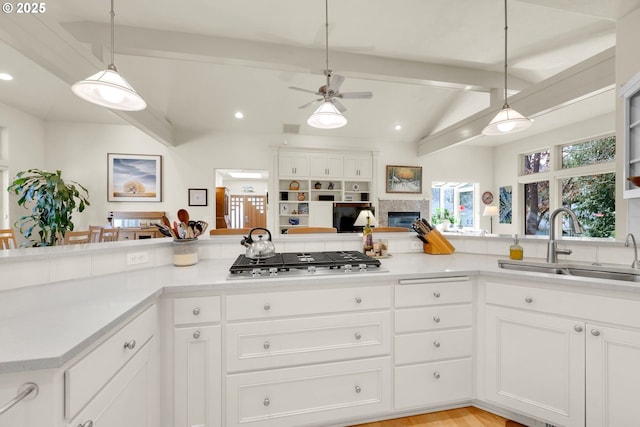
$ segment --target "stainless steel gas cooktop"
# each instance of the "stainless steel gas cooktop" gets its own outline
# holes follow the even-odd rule
[[[309,275],[342,274],[386,271],[381,268],[380,261],[357,251],[332,251],[328,252],[313,252],[279,253],[272,257],[259,259],[251,259],[241,254],[229,269],[231,278],[240,278],[283,277]]]

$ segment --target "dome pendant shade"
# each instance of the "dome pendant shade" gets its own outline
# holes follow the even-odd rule
[[[127,111],[137,111],[145,109],[147,105],[145,101],[117,71],[114,65],[110,65],[107,70],[101,71],[81,81],[76,82],[72,87],[73,92],[82,99],[101,106],[109,108]]]
[[[323,129],[332,129],[339,128],[347,124],[347,119],[338,110],[333,103],[329,101],[324,101],[321,105],[309,118],[306,123],[313,127]]]
[[[525,117],[515,110],[514,110],[507,105],[506,104],[487,126],[482,130],[482,134],[490,136],[495,135],[501,135],[507,133],[515,133],[529,128],[532,124],[532,120]]]

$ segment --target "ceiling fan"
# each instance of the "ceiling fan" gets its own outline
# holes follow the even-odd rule
[[[366,92],[351,92],[341,93],[339,90],[346,77],[334,73],[329,68],[328,25],[328,0],[325,0],[325,60],[326,60],[324,73],[326,77],[326,84],[317,89],[316,91],[297,87],[290,86],[289,89],[315,94],[322,97],[297,107],[303,109],[313,104],[320,102],[331,102],[341,114],[347,110],[344,106],[338,99],[368,99],[372,97],[372,93],[368,91]]]

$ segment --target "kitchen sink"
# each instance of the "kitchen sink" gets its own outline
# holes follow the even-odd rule
[[[507,260],[498,260],[499,268],[522,271],[566,275],[599,279],[627,281],[628,282],[640,282],[640,270],[629,268],[612,266],[590,265],[538,262]]]

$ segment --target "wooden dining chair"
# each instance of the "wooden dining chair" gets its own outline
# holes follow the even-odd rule
[[[219,228],[217,229],[211,229],[209,233],[211,235],[209,236],[226,235],[247,235],[251,230],[251,228]]]
[[[118,241],[119,237],[120,227],[115,227],[113,228],[103,228],[102,232],[101,241],[101,242],[105,242]]]
[[[385,232],[408,232],[409,230],[408,228],[402,227],[375,227],[371,229],[374,233]]]
[[[90,224],[89,228],[90,236],[90,242],[93,243],[98,243],[102,241],[102,236],[104,227],[100,226],[91,226]]]
[[[287,234],[305,234],[326,233],[337,233],[337,228],[333,227],[297,227],[295,228],[290,228],[287,230]]]
[[[0,229],[0,250],[5,249],[13,249],[17,248],[17,244],[14,233],[13,229]]]
[[[64,238],[63,245],[77,244],[90,243],[91,241],[91,235],[89,230],[84,230],[82,231],[66,231]]]

